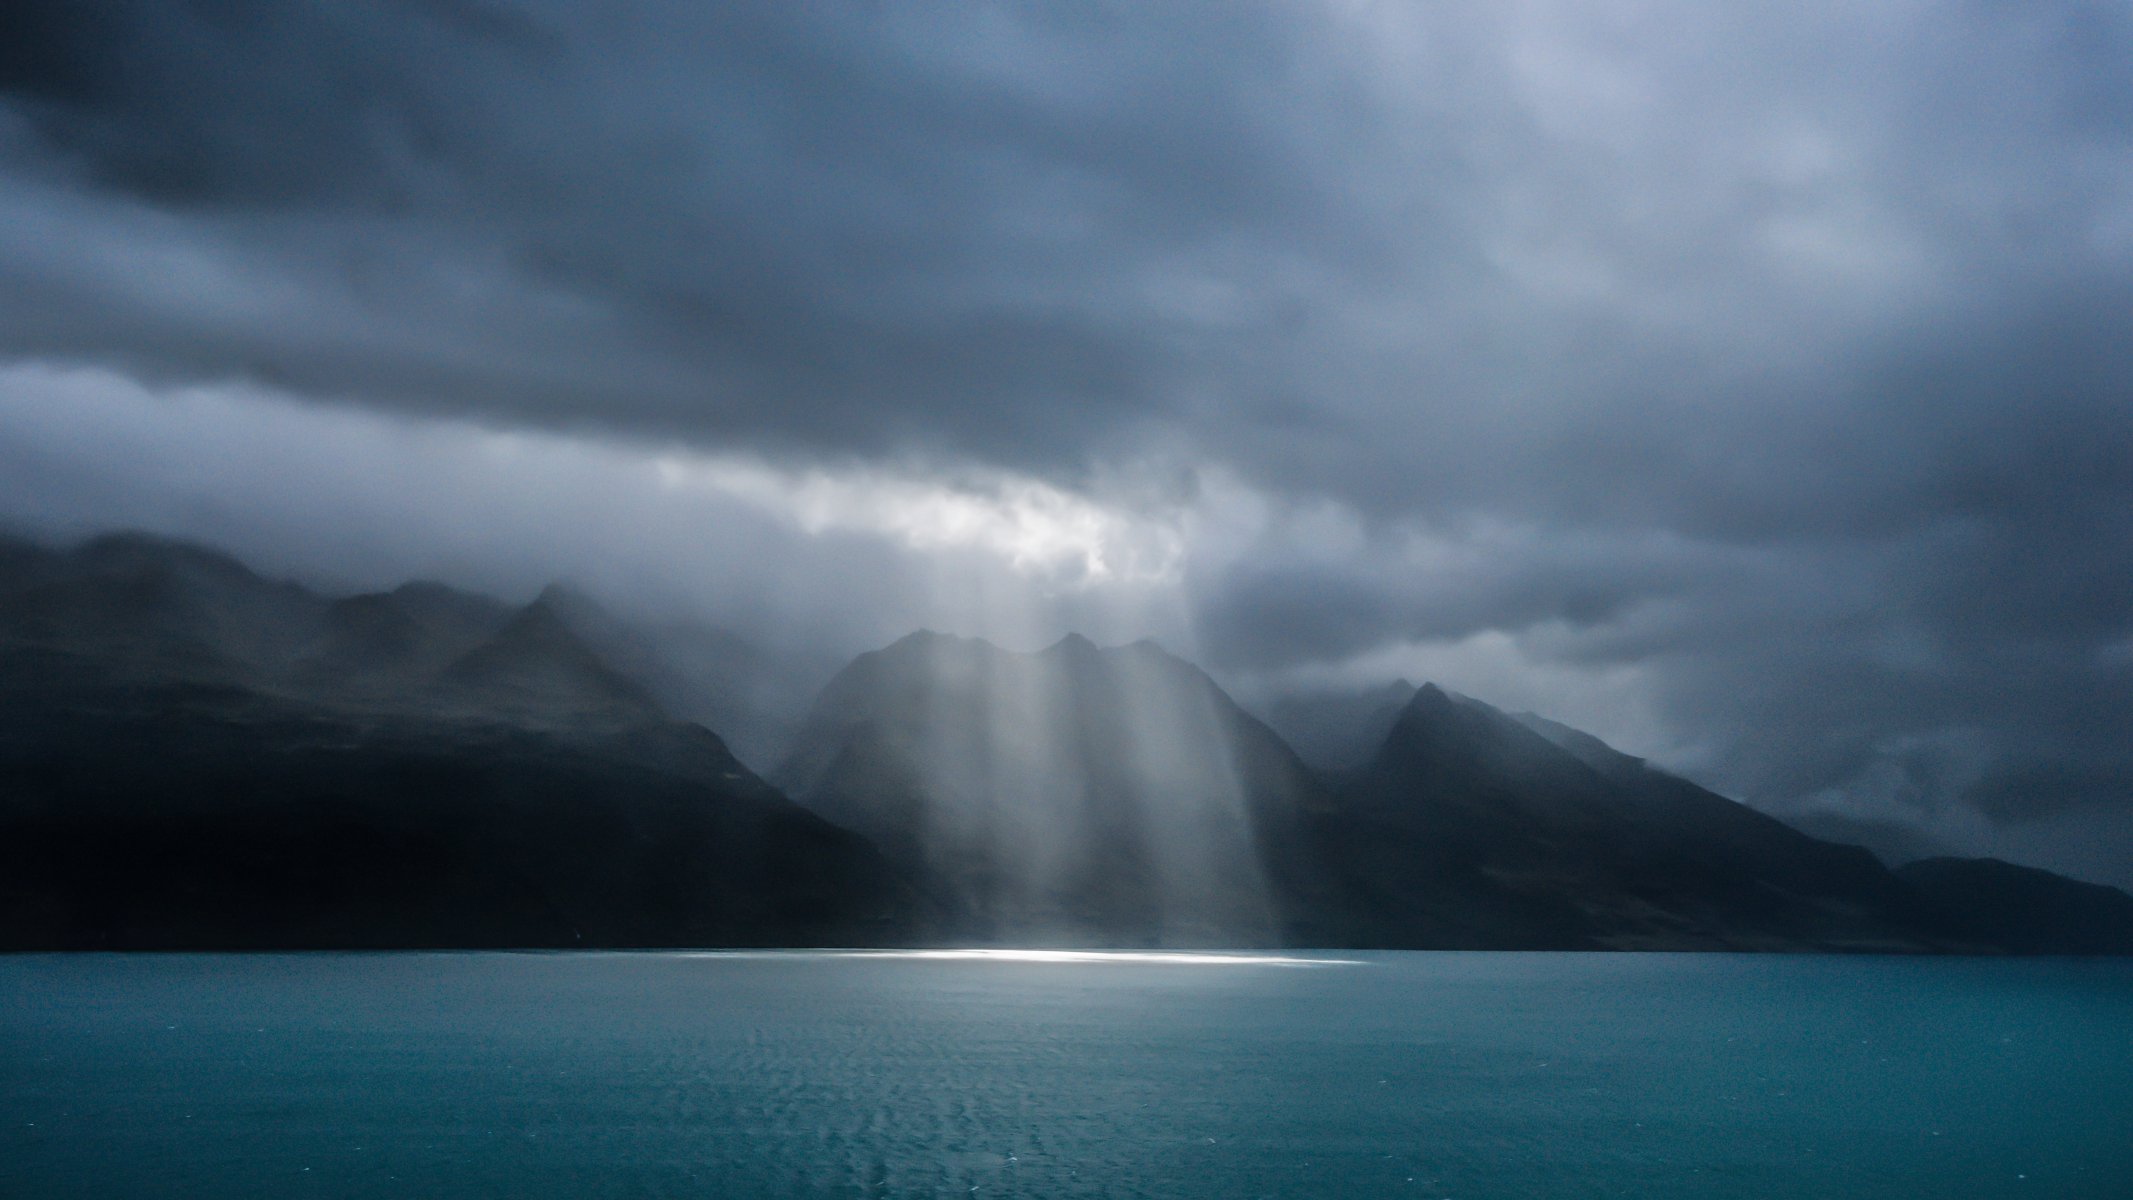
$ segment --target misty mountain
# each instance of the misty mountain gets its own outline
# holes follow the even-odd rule
[[[800,734],[797,751],[775,777],[795,798],[833,821],[864,833],[913,870],[958,923],[959,936],[990,940],[1140,945],[1267,945],[1287,941],[1280,889],[1270,880],[1268,842],[1329,798],[1294,752],[1197,669],[1147,642],[1102,651],[1077,635],[1035,654],[1013,653],[981,640],[920,633],[858,658],[828,685]]]
[[[1617,750],[1596,736],[1531,712],[1510,714],[1511,719],[1528,728],[1604,777],[1623,783],[1646,781],[1655,773],[1644,760]],[[1459,698],[1477,705],[1482,703],[1466,697]]]
[[[388,704],[402,702],[411,692],[424,688],[450,664],[498,634],[512,620],[516,610],[500,602],[433,583],[410,583],[388,592],[334,598],[314,619],[315,633],[284,672],[269,663],[255,664],[257,678],[276,680],[285,689],[315,698],[365,699]]]
[[[713,732],[668,718],[643,689],[604,662],[566,626],[547,595],[518,610],[431,584],[336,600],[257,576],[233,560],[191,547],[123,536],[59,552],[11,542],[0,555],[0,946],[64,947],[874,944],[913,937],[919,901],[870,843],[793,805],[734,758]]]
[[[1336,855],[1385,906],[1376,917],[1396,928],[1458,945],[1523,945],[1538,948],[1881,949],[1960,948],[1973,935],[1860,848],[1819,841],[1769,817],[1611,749],[1596,738],[1535,717],[1514,718],[1488,705],[1426,685],[1411,699],[1371,763],[1342,791],[1342,817],[1332,830],[1346,852]]]
[[[649,688],[609,662],[580,628],[617,640],[636,635],[585,598],[553,586],[522,608],[425,580],[384,592],[327,598],[290,582],[265,580],[236,560],[206,548],[134,534],[112,534],[61,552],[14,541],[0,563],[0,634],[15,646],[37,646],[143,681],[231,684],[295,701],[349,711],[418,714],[547,727],[624,727],[668,716]]]
[[[61,648],[100,663],[105,670],[141,678],[179,677],[202,682],[231,682],[291,667],[299,650],[317,636],[324,602],[296,585],[266,581],[232,558],[207,549],[128,534],[98,537],[64,553],[13,541],[0,563],[0,626],[12,644]]]
[[[451,662],[434,678],[434,692],[455,704],[463,715],[556,723],[595,723],[605,726],[632,726],[663,719],[664,714],[646,689],[607,664],[566,624],[550,591],[512,615],[500,630]]]

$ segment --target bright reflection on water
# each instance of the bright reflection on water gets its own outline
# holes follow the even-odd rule
[[[1015,948],[944,948],[938,949],[749,952],[693,952],[690,957],[717,958],[847,958],[1071,964],[1114,964],[1307,967],[1364,965],[1364,960],[1321,957],[1294,957],[1252,952],[1141,951]]]

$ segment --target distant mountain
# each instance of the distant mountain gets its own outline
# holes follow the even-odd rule
[[[1370,765],[1342,792],[1343,816],[1333,829],[1343,848],[1334,854],[1382,904],[1380,937],[1459,945],[1594,948],[1919,950],[1963,948],[1967,935],[1863,849],[1820,841],[1559,725],[1541,723],[1555,739],[1490,706],[1428,685],[1416,692]]]
[[[332,599],[315,618],[315,634],[297,652],[286,672],[265,672],[289,690],[303,695],[392,704],[405,702],[410,695],[428,687],[447,666],[498,634],[519,611],[496,600],[428,582],[415,582],[389,591]]]
[[[794,797],[829,819],[864,833],[913,870],[956,921],[958,935],[978,940],[1141,945],[1261,945],[1284,941],[1277,835],[1329,799],[1311,773],[1270,730],[1235,705],[1204,673],[1147,642],[1103,651],[1075,635],[1035,655],[1011,652],[981,641],[921,632],[858,659],[828,684],[777,779]]]
[[[646,689],[604,662],[565,622],[551,589],[511,616],[496,633],[457,657],[434,676],[432,691],[461,715],[564,725],[594,723],[607,727],[626,727],[663,719],[663,713]]]
[[[204,681],[234,681],[281,669],[313,633],[323,602],[296,586],[265,581],[235,560],[212,550],[125,533],[97,537],[65,553],[17,542],[0,561],[0,631],[15,643],[60,647],[97,659],[109,670],[150,678],[177,676]]]
[[[12,542],[0,554],[0,948],[881,944],[910,940],[923,929],[921,900],[866,840],[800,809],[740,765],[712,732],[668,719],[638,685],[603,663],[542,599],[516,610],[432,584],[331,601],[196,548],[129,536],[58,552]]]
[[[1955,919],[1993,942],[2020,953],[2053,954],[2133,954],[2133,895],[2114,888],[2072,880],[2050,872],[1987,858],[1972,859],[1940,857],[1910,863],[1898,868],[1897,874],[1951,912]]]

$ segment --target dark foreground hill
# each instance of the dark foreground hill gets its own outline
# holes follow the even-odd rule
[[[752,774],[706,729],[667,720],[637,686],[602,664],[540,601],[520,611],[432,586],[334,602],[259,578],[232,561],[191,548],[132,538],[103,540],[64,554],[16,546],[0,560],[0,947],[45,948],[757,945],[901,943],[920,934],[914,895],[866,840],[799,808]]]
[[[2069,879],[2051,872],[1992,859],[1968,859],[1940,857],[1905,864],[1896,872],[1983,939],[2027,953],[2058,954],[2133,954],[2133,896],[2114,888]]]

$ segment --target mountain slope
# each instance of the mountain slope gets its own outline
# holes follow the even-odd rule
[[[625,726],[661,718],[660,708],[646,690],[604,662],[563,620],[550,593],[545,593],[513,616],[495,634],[445,666],[432,683],[437,694],[461,713],[548,723],[597,723],[603,726]]]
[[[691,727],[654,727],[636,743],[493,727],[358,726],[220,695],[136,695],[155,709],[152,719],[101,705],[11,721],[0,767],[0,945],[10,949],[892,944],[912,936],[910,895],[869,843],[789,804]],[[648,766],[644,739],[661,741],[665,760]]]
[[[536,602],[488,630],[488,609],[418,590],[330,601],[194,550],[139,540],[66,552],[16,547],[0,558],[0,948],[881,944],[909,940],[919,928],[919,900],[868,841],[795,806],[743,767],[710,731],[669,720],[629,681],[606,666]]]
[[[1907,863],[1895,872],[1946,909],[1954,920],[2014,952],[2040,954],[2133,954],[2133,896],[2115,888],[2068,879],[2050,872],[1991,859],[1936,858]]]
[[[297,586],[266,581],[236,560],[212,550],[130,534],[108,534],[64,552],[13,542],[0,577],[0,635],[17,642],[67,647],[100,655],[111,668],[150,677],[176,676],[230,681],[279,669],[309,637],[326,604]]]
[[[1342,829],[1365,884],[1408,922],[1454,944],[1511,944],[1555,948],[1916,949],[1958,947],[1964,939],[1928,903],[1861,849],[1818,841],[1761,814],[1613,751],[1588,735],[1577,735],[1576,754],[1486,704],[1426,686],[1415,695],[1373,762],[1342,794],[1351,827]]]

